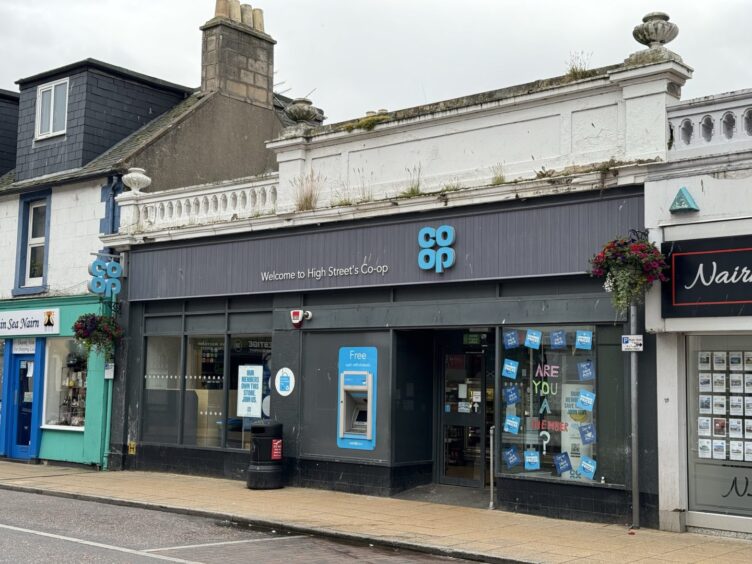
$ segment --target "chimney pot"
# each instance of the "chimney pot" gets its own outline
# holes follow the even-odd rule
[[[263,10],[255,8],[252,10],[253,18],[253,28],[260,32],[264,33],[264,21]]]
[[[241,7],[241,19],[242,23],[250,27],[253,27],[253,7],[249,4],[241,4],[240,9]]]
[[[229,0],[216,0],[215,13],[215,17],[226,18],[230,18],[230,13]]]
[[[236,22],[241,23],[241,13],[240,0],[229,0],[230,4],[229,3],[230,9],[230,19]]]

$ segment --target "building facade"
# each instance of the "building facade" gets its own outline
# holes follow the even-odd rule
[[[126,452],[112,466],[242,477],[247,468],[250,422],[267,416],[284,424],[284,457],[290,483],[384,495],[429,482],[482,488],[494,479],[500,507],[536,513],[617,522],[629,519],[629,386],[619,342],[625,320],[615,313],[603,288],[587,276],[588,260],[605,241],[643,227],[646,163],[666,159],[670,138],[662,124],[692,70],[663,46],[654,46],[582,79],[563,77],[325,126],[309,123],[308,101],[294,101],[287,113],[299,121],[266,146],[278,156],[279,172],[235,182],[120,195],[120,231],[103,241],[128,255],[127,291],[129,344],[122,415],[123,429],[113,433],[112,451]],[[647,522],[657,524],[658,491],[654,347],[649,338],[641,369],[641,503]],[[492,452],[498,462],[493,477],[488,466]]]
[[[671,265],[671,280],[649,296],[647,326],[657,337],[659,456],[661,528],[672,530],[691,528],[752,532],[752,511],[748,499],[749,471],[752,466],[752,330],[749,283],[752,278],[749,265],[752,159],[752,92],[747,90],[682,102],[670,109],[668,117],[674,139],[667,163],[651,166],[645,192],[646,224],[654,241],[661,243]]]

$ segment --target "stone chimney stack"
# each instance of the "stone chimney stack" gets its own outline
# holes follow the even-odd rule
[[[202,70],[201,91],[219,91],[228,96],[273,110],[273,49],[276,42],[264,32],[263,12],[246,4],[241,5],[239,0],[216,0],[215,16],[200,28],[203,32],[202,53]]]

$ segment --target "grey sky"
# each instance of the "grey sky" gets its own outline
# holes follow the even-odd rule
[[[683,99],[752,87],[751,44],[748,33],[752,4],[747,0],[719,0],[715,2],[692,0],[466,0],[462,2],[435,0],[258,0],[265,13],[266,31],[277,40],[275,59],[277,89],[293,97],[310,93],[315,104],[324,108],[330,122],[351,118],[379,108],[397,109],[563,74],[571,52],[589,53],[592,68],[619,62],[641,47],[631,38],[632,29],[648,11],[667,11],[681,31],[670,47],[695,69],[695,76],[684,89]],[[18,90],[14,80],[88,57],[95,58],[181,84],[197,87],[200,82],[200,25],[213,16],[214,0],[0,0],[0,88]]]

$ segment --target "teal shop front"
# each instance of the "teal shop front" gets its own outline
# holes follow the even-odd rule
[[[75,297],[1,302],[0,307],[0,378],[2,382],[2,403],[0,407],[0,455],[12,459],[61,461],[106,467],[105,446],[108,442],[112,381],[105,379],[105,362],[102,354],[88,354],[74,341],[72,326],[79,315],[99,312],[101,306],[98,297],[79,296]]]

